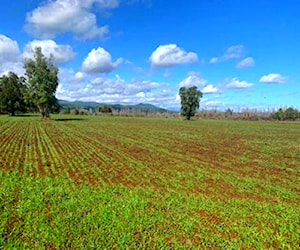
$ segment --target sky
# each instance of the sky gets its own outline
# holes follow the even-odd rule
[[[56,94],[57,98],[72,101],[76,100],[128,104],[148,103],[172,110],[180,110],[180,99],[178,94],[180,87],[197,86],[203,93],[199,109],[213,109],[224,110],[228,108],[238,111],[245,109],[253,109],[266,111],[289,106],[300,109],[300,1],[296,0],[172,0],[51,0],[44,1],[32,0],[2,0],[0,20],[0,74],[7,74],[10,70],[24,76],[23,61],[32,57],[35,47],[41,47],[44,55],[54,57],[53,62],[59,69],[60,82]]]

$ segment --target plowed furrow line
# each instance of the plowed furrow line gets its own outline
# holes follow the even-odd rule
[[[37,127],[36,129],[37,123],[33,123],[31,129],[30,142],[30,146],[29,151],[30,149],[30,155],[31,159],[30,160],[30,164],[28,168],[29,172],[30,175],[37,176],[39,172],[39,162],[41,162],[41,161],[38,154],[37,137]]]
[[[84,158],[85,160],[90,159],[94,160],[95,162],[100,164],[103,163],[107,164],[107,161],[111,161],[113,157],[116,162],[120,160],[120,164],[124,158],[124,157],[115,150],[115,149],[105,142],[103,142],[104,138],[96,138],[86,132],[82,133],[84,131],[79,128],[79,129],[74,127],[72,128],[66,127],[64,130],[67,134],[75,136],[77,140],[77,146],[80,150],[81,149],[78,156]],[[85,154],[81,155],[80,156],[80,152],[85,152]]]
[[[62,155],[60,155],[61,149],[65,148],[65,144],[56,144],[53,142],[55,138],[57,138],[60,136],[57,134],[53,134],[53,137],[49,136],[50,132],[48,131],[52,131],[54,127],[50,124],[46,124],[46,125],[42,127],[42,132],[41,130],[44,140],[46,144],[47,150],[51,156],[51,161],[49,160],[51,164],[52,173],[55,175],[63,175],[67,176],[67,172],[66,167],[67,164],[63,159]],[[65,155],[69,153],[70,152],[63,152],[63,155]]]
[[[53,126],[49,124],[49,128],[45,133],[49,141],[53,146],[57,155],[65,169],[65,171],[73,180],[77,182],[83,182],[86,178],[85,174],[82,171],[87,168],[83,166],[84,162],[84,158],[79,157],[77,156],[81,154],[86,155],[88,151],[86,149],[80,148],[80,142],[78,142],[77,138],[71,135],[67,135],[64,130],[58,129],[58,126]]]
[[[43,153],[43,149],[41,145],[39,133],[40,133],[39,127],[37,122],[34,127],[32,141],[33,148],[32,149],[34,153],[35,160],[35,164],[34,165],[38,168],[34,170],[33,174],[44,176],[46,175],[46,171],[44,167],[43,160],[44,156]]]
[[[85,152],[85,154],[78,154],[77,156],[80,163],[79,164],[84,172],[86,176],[91,177],[91,176],[100,178],[100,182],[103,174],[109,176],[111,172],[116,172],[120,171],[125,167],[123,161],[124,163],[124,158],[120,158],[116,159],[117,153],[116,151],[112,151],[108,149],[105,145],[101,144],[98,140],[93,140],[88,136],[82,135],[81,131],[77,129],[75,130],[71,129],[67,126],[68,127],[64,127],[63,131],[67,134],[73,135],[77,140],[76,146],[80,152]]]
[[[1,143],[0,152],[1,159],[3,163],[5,169],[6,169],[10,170],[15,169],[17,161],[19,166],[20,164],[18,156],[20,155],[20,150],[22,150],[22,137],[26,136],[25,135],[24,133],[25,125],[23,124],[18,124],[18,126],[14,126],[10,136],[6,138],[6,141]]]
[[[141,134],[135,133],[134,135],[126,134],[128,135],[123,135],[117,131],[108,130],[110,131],[105,131],[105,136],[107,137],[114,138],[117,133],[118,135],[118,140],[123,142],[129,146],[139,147],[142,149],[146,149],[155,154],[166,164],[167,163],[172,165],[181,163],[194,164],[200,163],[198,159],[194,159],[190,158],[188,160],[185,156],[187,152],[175,152],[167,146],[170,139],[162,137],[154,137],[153,135],[149,136],[148,132],[143,130]],[[124,146],[117,149],[120,150],[124,150]],[[124,154],[128,154],[128,150],[125,150]],[[94,134],[98,132],[91,132],[91,136]],[[91,131],[91,129],[87,127],[87,131]],[[128,156],[130,157],[130,152]],[[144,136],[147,135],[147,137]]]
[[[43,127],[47,124],[41,123],[40,123],[38,127],[38,134],[39,148],[39,152],[41,155],[42,162],[41,162],[46,173],[48,175],[52,177],[53,177],[59,166],[55,166],[55,162],[57,163],[53,154],[47,141],[47,137],[45,135],[44,129]]]
[[[32,155],[32,147],[31,143],[33,131],[33,124],[31,123],[28,124],[27,135],[27,139],[25,147],[26,149],[24,164],[24,174],[26,175],[30,175],[31,172],[33,167],[34,158]]]
[[[23,125],[20,130],[19,138],[18,147],[14,150],[17,152],[18,152],[18,156],[17,157],[19,161],[19,173],[23,175],[25,162],[27,146],[28,138],[28,125],[26,124],[21,124]],[[18,148],[19,149],[19,153],[18,150]]]
[[[125,181],[130,180],[134,180],[136,183],[141,176],[149,175],[153,174],[153,170],[155,171],[160,168],[165,168],[163,169],[167,172],[164,174],[169,175],[171,171],[172,173],[174,163],[170,163],[172,168],[166,168],[166,161],[173,162],[172,158],[166,158],[162,153],[160,157],[149,157],[146,162],[144,158],[141,159],[135,155],[131,152],[127,150],[127,145],[130,146],[135,145],[135,141],[126,144],[118,142],[111,145],[107,139],[111,140],[112,139],[107,137],[107,134],[98,136],[97,139],[97,134],[89,132],[85,132],[83,141],[84,141],[86,146],[88,142],[93,146],[88,146],[91,147],[96,146],[103,149],[107,148],[114,153],[110,160],[109,165],[104,168],[104,172],[105,171],[109,177],[123,178]],[[78,138],[84,136],[79,133],[75,136]],[[80,128],[75,129],[75,125],[73,128],[75,131],[80,131]],[[121,155],[119,159],[117,159],[117,155]],[[153,152],[157,151],[156,147]],[[182,166],[182,162],[178,165]],[[119,133],[115,133],[116,136]]]
[[[8,137],[11,133],[10,134],[11,129],[13,129],[16,125],[17,127],[17,123],[15,122],[9,122],[5,123],[6,124],[0,126],[0,133],[1,137],[0,135],[1,141],[2,139],[4,140],[7,135]]]

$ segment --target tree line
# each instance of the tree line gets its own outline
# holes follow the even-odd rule
[[[3,75],[0,79],[0,111],[3,112],[10,113],[13,117],[18,112],[40,112],[43,118],[49,117],[50,113],[59,111],[59,106],[58,101],[55,96],[56,89],[57,89],[59,80],[58,77],[58,68],[53,63],[53,58],[48,58],[44,56],[40,47],[35,48],[33,59],[24,60],[25,77],[16,75],[16,73],[10,72],[6,75]]]

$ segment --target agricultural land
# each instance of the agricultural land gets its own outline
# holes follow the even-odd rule
[[[101,117],[53,115],[51,120],[43,120],[38,116],[10,117],[5,115],[0,117],[0,248],[7,249],[279,249],[298,249],[300,241],[300,122],[259,122],[220,120],[196,120],[188,122],[177,118],[142,118],[105,116]]]

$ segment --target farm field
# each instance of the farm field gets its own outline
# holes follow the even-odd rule
[[[209,120],[184,121],[180,119],[76,116],[54,115],[51,120],[45,121],[38,116],[18,117],[0,116],[0,248],[77,249],[261,249],[298,249],[300,242],[300,123],[247,122],[243,121]]]

